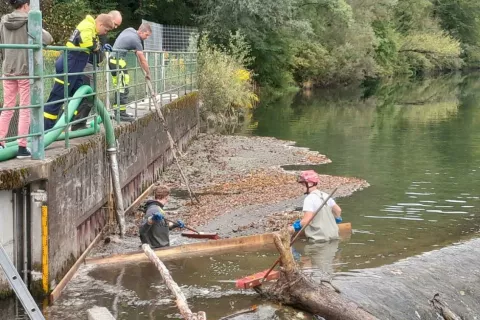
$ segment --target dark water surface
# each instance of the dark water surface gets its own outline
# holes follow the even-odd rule
[[[287,169],[314,169],[323,174],[359,177],[368,181],[371,186],[347,198],[336,199],[343,209],[344,220],[352,223],[354,232],[348,239],[328,244],[297,243],[295,248],[307,273],[316,279],[325,277],[325,273],[346,272],[389,264],[404,258],[443,247],[476,236],[479,224],[480,187],[480,75],[453,75],[420,81],[384,84],[373,83],[361,88],[313,91],[309,94],[287,95],[275,100],[264,100],[254,113],[247,129],[239,134],[267,136],[296,141],[298,146],[310,148],[328,156],[333,164],[309,167],[287,167]],[[47,315],[48,319],[86,319],[85,310],[95,305],[105,306],[119,319],[178,319],[178,311],[152,263],[140,263],[127,265],[107,266],[83,270],[68,287],[57,306],[49,308]],[[242,292],[234,288],[233,280],[267,268],[277,258],[274,250],[265,248],[247,253],[223,254],[218,256],[186,259],[167,263],[173,277],[181,287],[194,311],[205,310],[209,319],[217,319],[259,303],[259,312],[234,319],[311,319],[307,315],[261,302],[252,292]]]

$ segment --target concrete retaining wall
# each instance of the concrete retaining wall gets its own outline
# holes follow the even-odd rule
[[[1,204],[11,198],[12,191],[28,186],[29,192],[36,192],[30,186],[35,185],[35,189],[45,189],[47,193],[47,200],[49,219],[49,269],[51,289],[55,286],[104,226],[108,218],[108,204],[110,185],[110,175],[104,134],[72,140],[70,149],[65,149],[62,141],[46,150],[48,158],[44,161],[13,161],[5,162],[0,171],[0,190],[4,190],[0,195]],[[151,112],[132,123],[126,123],[114,128],[118,143],[118,156],[125,209],[148,187],[159,178],[163,169],[173,161],[172,155],[166,134],[157,115]],[[183,149],[199,132],[198,98],[196,93],[191,93],[166,106],[164,113],[171,133],[179,148]],[[31,230],[38,230],[38,214],[34,209],[29,215],[29,221],[35,225]],[[0,220],[12,221],[12,212],[7,210],[0,213]],[[30,248],[33,256],[37,256],[42,244],[35,241]],[[9,245],[10,233],[3,232],[2,243]],[[38,274],[42,266],[32,262],[31,268]]]

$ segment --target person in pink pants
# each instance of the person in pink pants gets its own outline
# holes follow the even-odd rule
[[[15,10],[11,13],[3,16],[0,22],[0,43],[5,44],[28,44],[28,36],[27,32],[28,18],[28,13],[30,10],[30,0],[7,0]],[[3,80],[3,91],[4,97],[3,110],[0,116],[0,149],[5,147],[5,143],[4,139],[7,135],[11,119],[15,111],[7,109],[16,106],[17,99],[17,95],[20,95],[19,106],[30,106],[30,85],[28,79],[13,79],[11,80]],[[2,72],[4,77],[17,76],[28,76],[29,72],[28,67],[28,49],[0,49],[0,57],[2,61]],[[20,109],[19,115],[18,134],[20,136],[29,134],[30,120],[30,109]],[[31,156],[30,152],[27,147],[27,138],[20,138],[18,141],[18,146],[17,158],[27,158]],[[53,42],[53,39],[49,33],[43,30],[42,40],[44,44],[49,44]]]

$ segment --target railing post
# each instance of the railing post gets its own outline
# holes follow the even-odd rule
[[[30,92],[31,96],[30,101],[30,105],[39,105],[39,107],[31,108],[31,132],[37,134],[32,137],[31,143],[32,159],[39,160],[43,160],[45,157],[44,142],[44,119],[43,115],[44,109],[44,79],[42,39],[42,13],[41,15],[39,0],[32,0],[30,5],[31,9],[28,16],[28,29],[31,36],[29,39],[29,44],[39,45],[39,49],[33,49],[29,50],[29,77],[35,76],[40,78],[30,80]]]
[[[160,91],[165,92],[166,90],[166,81],[165,76],[166,78],[165,65],[165,54],[163,51],[161,54],[161,72],[162,86],[162,90]],[[162,95],[161,93],[161,98],[159,99],[162,99]]]

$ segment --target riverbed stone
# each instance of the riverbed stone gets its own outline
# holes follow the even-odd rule
[[[89,320],[116,320],[106,307],[95,307],[93,308],[92,308],[87,311],[88,319]]]

